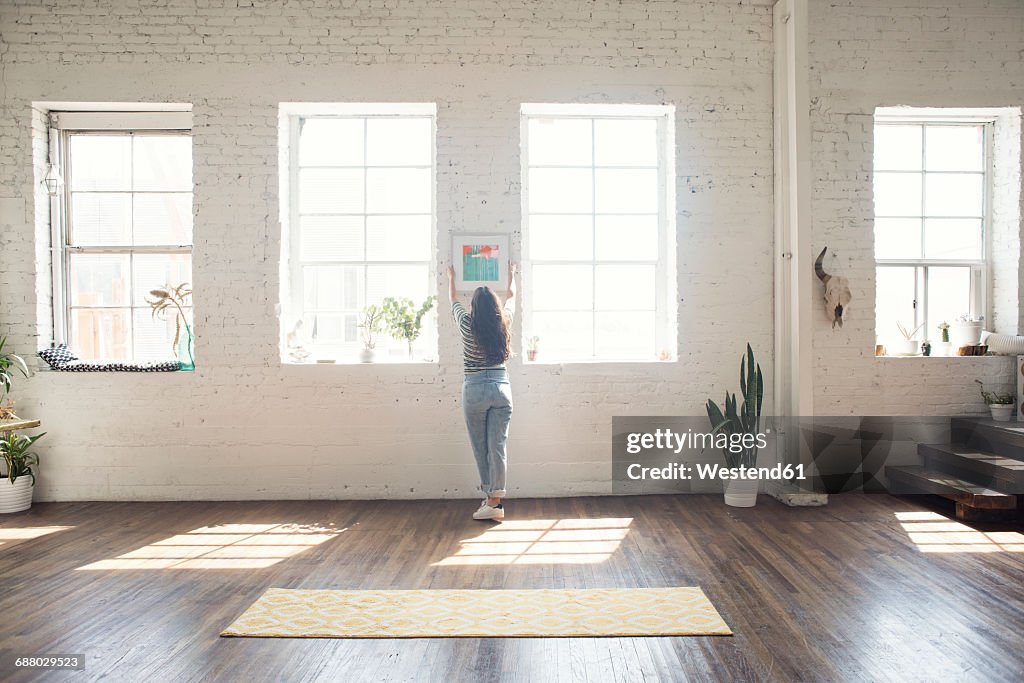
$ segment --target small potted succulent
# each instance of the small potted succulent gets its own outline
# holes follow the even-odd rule
[[[360,363],[373,363],[376,358],[376,348],[377,335],[384,331],[384,318],[382,310],[377,305],[369,305],[360,313],[359,328],[363,343],[363,349],[360,355]]]
[[[3,469],[0,473],[0,513],[11,513],[27,510],[31,505],[36,478],[34,469],[39,463],[38,455],[30,450],[33,444],[46,433],[29,436],[10,431],[0,436],[0,465]]]
[[[540,338],[536,335],[530,337],[527,342],[527,360],[531,362],[535,361],[538,355]]]
[[[989,408],[993,421],[1009,421],[1013,413],[1016,400],[1015,394],[1011,393],[1007,393],[989,392],[984,389],[983,383],[979,380],[974,380],[979,384],[981,396]]]

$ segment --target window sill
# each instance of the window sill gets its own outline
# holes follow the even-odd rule
[[[678,357],[666,360],[656,359],[595,359],[589,360],[585,359],[559,360],[550,359],[526,360],[521,361],[523,366],[554,366],[577,365],[591,366],[592,365],[644,365],[665,364],[670,365],[678,362]]]
[[[880,356],[874,356],[876,359],[901,361],[926,359],[927,360],[952,360],[959,361],[998,358],[1014,358],[1014,355],[991,354],[970,356],[924,356],[918,353],[917,355],[903,356],[890,355]]]
[[[281,359],[281,365],[291,367],[321,367],[344,366],[348,367],[357,366],[439,366],[439,361],[435,359],[428,360],[391,358],[387,359],[378,359],[371,362],[364,362],[352,359],[335,359],[331,360],[299,362],[289,359]]]

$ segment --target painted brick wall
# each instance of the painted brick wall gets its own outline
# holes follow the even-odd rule
[[[449,232],[470,229],[507,230],[517,246],[520,221],[519,104],[523,102],[672,103],[676,108],[680,360],[677,364],[511,366],[516,408],[510,444],[512,495],[609,493],[611,416],[619,414],[700,414],[705,396],[735,387],[740,351],[749,339],[771,369],[772,215],[771,2],[731,0],[696,2],[588,1],[501,3],[476,0],[325,2],[14,0],[0,4],[0,88],[0,327],[24,353],[46,344],[45,291],[41,296],[36,234],[32,143],[33,101],[190,102],[194,112],[197,373],[165,375],[39,373],[16,393],[20,409],[45,421],[39,499],[211,499],[472,496],[476,481],[459,405],[461,371],[453,326],[442,318],[440,364],[408,366],[280,366],[277,348],[280,232],[277,191],[277,106],[282,101],[425,101],[438,103],[438,259],[447,253]]]
[[[814,338],[815,410],[824,414],[934,415],[984,411],[974,378],[1010,388],[1014,379],[1009,358],[933,359],[877,359],[872,356],[875,342],[874,315],[873,211],[872,196],[873,113],[876,106],[985,107],[1020,107],[1024,100],[1024,4],[1016,0],[835,0],[810,2],[810,35],[812,156],[814,244],[830,247],[826,270],[850,277],[855,298],[842,331],[825,326],[823,307],[815,300],[820,319]],[[1007,299],[1017,300],[1019,285],[1019,254],[1003,260],[1018,280],[1003,281],[995,299],[1007,319]],[[1016,186],[996,189],[1005,205],[1021,200],[1018,173]],[[1007,330],[1016,333],[1017,321],[1008,319]],[[1018,216],[1016,242],[1020,244]]]

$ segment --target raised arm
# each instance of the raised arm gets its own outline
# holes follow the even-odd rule
[[[453,265],[448,265],[447,270],[448,281],[449,301],[450,305],[454,304],[457,299],[457,296],[455,282],[455,273]]]
[[[514,301],[517,294],[517,289],[516,276],[518,273],[518,264],[509,261],[509,281],[507,293],[506,303]]]

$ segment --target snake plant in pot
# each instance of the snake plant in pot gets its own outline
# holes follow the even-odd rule
[[[764,390],[763,378],[760,366],[756,364],[752,348],[748,342],[745,355],[741,362],[740,381],[743,402],[739,402],[736,394],[725,393],[724,410],[712,400],[708,399],[706,407],[713,434],[728,434],[728,444],[722,449],[729,471],[743,471],[739,468],[752,468],[756,466]],[[748,479],[726,479],[724,499],[727,505],[739,507],[753,507],[756,503],[759,482],[757,478]]]

